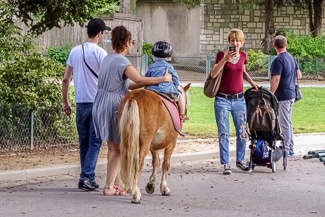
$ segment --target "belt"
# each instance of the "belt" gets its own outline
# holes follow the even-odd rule
[[[230,94],[217,93],[217,95],[215,96],[221,97],[227,99],[235,99],[242,98],[244,94],[243,95],[243,91],[242,93],[232,95]]]

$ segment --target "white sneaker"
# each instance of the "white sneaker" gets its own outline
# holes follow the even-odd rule
[[[223,174],[226,175],[230,175],[232,172],[230,168],[230,165],[226,164],[225,163],[224,168]]]

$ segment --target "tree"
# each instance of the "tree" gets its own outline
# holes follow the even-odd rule
[[[317,37],[321,32],[322,22],[323,4],[323,0],[295,0],[291,1],[281,0],[249,0],[246,5],[251,6],[255,4],[258,5],[264,5],[265,11],[265,35],[263,39],[262,38],[263,52],[268,55],[268,51],[273,47],[273,40],[276,30],[274,22],[274,8],[276,7],[278,8],[291,5],[296,7],[296,9],[307,9],[309,14],[309,21],[310,31],[313,37]],[[240,2],[239,0],[236,2]]]
[[[316,37],[321,34],[322,21],[323,7],[323,0],[294,0],[294,5],[298,8],[300,8],[307,9],[309,14],[309,25],[310,31],[313,37]]]
[[[276,29],[274,21],[274,7],[279,7],[283,6],[284,2],[284,0],[248,0],[245,5],[244,7],[248,7],[250,8],[254,6],[255,5],[263,6],[264,4],[265,20],[265,28],[264,32],[265,34],[263,40],[262,38],[263,53],[268,54],[270,49],[273,48],[274,34],[275,36]],[[237,0],[237,4],[238,3],[242,2],[239,0]]]
[[[93,1],[87,0],[6,0],[14,10],[14,15],[30,28],[29,32],[39,35],[46,31],[55,27],[59,28],[63,26],[72,25],[76,22],[81,26],[90,19],[99,15],[106,14],[110,14],[118,10],[120,3],[120,12],[125,13],[133,13],[136,6],[136,0],[91,0]],[[176,3],[182,4],[190,9],[200,4],[204,0],[172,0]]]
[[[265,35],[263,40],[262,41],[263,49],[263,53],[267,54],[269,51],[269,49],[273,47],[274,36],[275,32],[274,17],[274,0],[265,0]]]
[[[80,0],[6,0],[14,11],[14,15],[29,27],[31,33],[40,34],[55,27],[59,28],[63,26],[72,25],[76,22],[82,25],[87,21],[92,18],[104,13],[111,13],[115,11],[118,7],[118,0],[94,0],[90,1]]]

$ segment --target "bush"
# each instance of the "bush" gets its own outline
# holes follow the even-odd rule
[[[148,42],[143,42],[142,49],[142,55],[147,55],[148,57],[148,66],[152,64],[153,63],[152,54],[152,50],[153,44],[147,43]]]
[[[248,63],[246,67],[248,71],[252,72],[257,71],[263,74],[267,74],[268,60],[268,56],[263,53],[264,52],[259,51],[255,51],[251,49],[247,52],[248,59]]]
[[[287,37],[288,43],[287,51],[291,54],[298,60],[299,66],[301,70],[304,75],[311,75],[314,77],[319,75],[325,72],[325,36],[312,37],[311,35],[299,36],[295,35],[291,30],[284,28],[277,30],[276,35],[283,35]],[[270,55],[276,55],[274,48],[270,50]]]
[[[20,138],[14,133],[23,130],[28,130],[31,124],[22,120],[25,115],[29,117],[31,112],[38,112],[50,107],[56,108],[47,113],[47,120],[52,121],[47,123],[47,127],[53,130],[53,132],[58,130],[58,126],[57,122],[58,118],[61,113],[61,104],[62,100],[60,80],[64,71],[64,67],[61,63],[46,56],[43,51],[37,44],[35,36],[30,34],[24,35],[21,33],[21,29],[7,19],[14,16],[8,5],[0,1],[1,6],[0,17],[0,29],[2,33],[0,37],[0,96],[1,100],[0,107],[0,120],[7,123],[1,127],[0,135],[0,143],[6,143],[6,136]]]
[[[48,54],[50,58],[55,60],[62,64],[64,67],[66,64],[66,62],[68,58],[69,54],[71,50],[71,46],[70,45],[67,45],[59,47],[50,46],[47,51]]]

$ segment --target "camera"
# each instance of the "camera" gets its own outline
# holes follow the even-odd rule
[[[229,52],[236,52],[236,46],[229,46]]]

